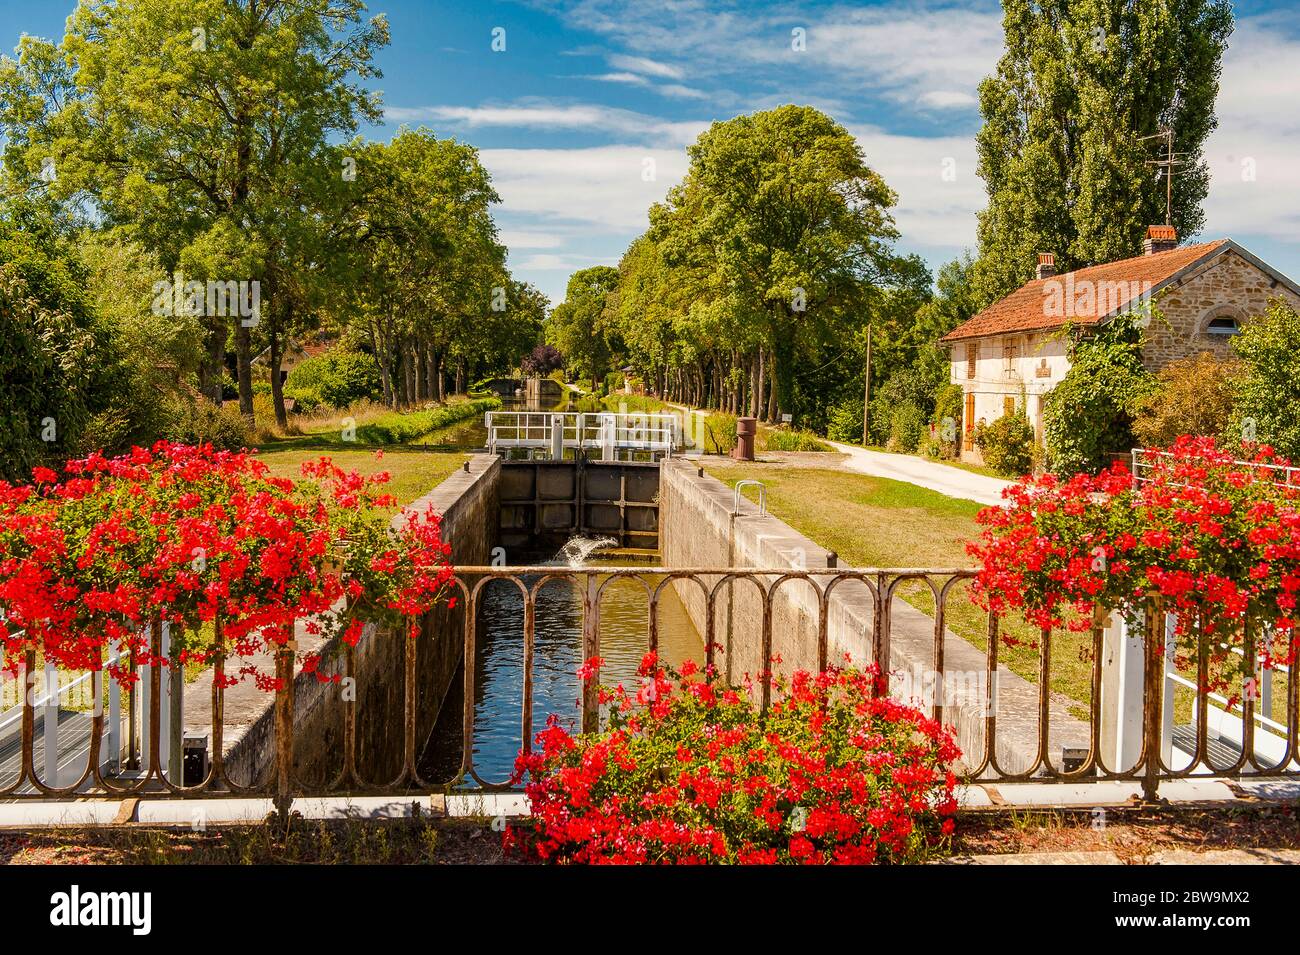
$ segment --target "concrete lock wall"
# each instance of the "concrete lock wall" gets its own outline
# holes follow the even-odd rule
[[[379,784],[397,777],[403,762],[406,635],[381,631],[363,637],[353,652],[357,712],[356,765],[363,780]],[[467,470],[459,470],[409,507],[419,510],[431,505],[442,517],[442,537],[452,545],[451,561],[456,565],[488,565],[497,527],[500,459],[486,454],[471,457]],[[294,757],[297,776],[307,783],[332,779],[342,765],[345,707],[343,686],[299,671],[294,682]],[[462,659],[465,601],[458,601],[455,610],[442,603],[423,619],[417,642],[417,698],[416,755],[422,753]],[[261,709],[245,728],[235,727],[225,751],[231,779],[245,784],[272,772],[275,759],[273,696],[259,690]],[[344,673],[344,660],[336,640],[314,645],[299,625],[299,648],[321,653],[320,673]]]
[[[660,466],[660,545],[663,567],[753,567],[815,570],[828,567],[826,550],[744,499],[733,518],[734,490],[681,459],[669,459]],[[978,763],[983,750],[987,704],[985,654],[948,630],[944,636],[945,673],[942,685],[932,666],[935,626],[931,617],[895,596],[891,606],[890,655],[892,694],[928,709],[938,694],[968,762]],[[720,589],[714,608],[714,641],[723,648],[718,663],[726,680],[737,685],[762,670],[762,600],[755,585],[741,579]],[[1032,764],[1038,749],[1038,687],[999,665],[994,686],[997,721],[997,759],[1004,772],[1022,772]],[[772,653],[781,660],[775,671],[788,675],[797,669],[816,670],[818,601],[810,583],[791,579],[780,585],[773,598]],[[833,589],[828,608],[829,663],[865,664],[871,657],[874,605],[870,590],[859,582],[845,580]],[[1088,747],[1088,728],[1056,700],[1050,706],[1049,756],[1059,769],[1062,747]],[[688,580],[674,584],[699,633],[706,633],[706,605],[699,586]],[[711,588],[720,576],[701,578]],[[966,599],[959,592],[949,599]]]

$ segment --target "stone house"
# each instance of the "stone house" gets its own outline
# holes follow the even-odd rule
[[[1225,358],[1231,354],[1230,340],[1253,315],[1260,314],[1278,297],[1300,309],[1300,286],[1230,239],[1179,247],[1172,227],[1155,225],[1148,230],[1143,255],[1057,275],[1052,254],[1039,254],[1036,278],[966,321],[940,340],[949,349],[951,380],[964,391],[961,452],[963,461],[983,463],[973,440],[977,423],[989,423],[1013,410],[1022,409],[1034,425],[1036,441],[1041,445],[1045,396],[1069,370],[1069,336],[1082,334],[1122,314],[1138,311],[1150,301],[1163,319],[1147,324],[1143,360],[1153,372],[1174,360],[1208,351]]]
[[[281,384],[285,383],[290,373],[296,366],[309,358],[317,357],[329,351],[336,344],[331,341],[315,342],[302,344],[295,340],[290,339],[281,358],[280,373]],[[270,372],[270,350],[269,346],[252,359],[250,363],[256,373],[269,380]]]

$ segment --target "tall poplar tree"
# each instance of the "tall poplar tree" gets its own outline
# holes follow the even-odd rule
[[[1138,254],[1147,225],[1165,222],[1165,182],[1147,160],[1161,157],[1159,141],[1142,139],[1169,128],[1184,162],[1174,175],[1171,222],[1185,238],[1203,227],[1202,205],[1210,181],[1202,145],[1216,125],[1214,110],[1223,53],[1233,22],[1229,0],[1003,0],[1006,50],[995,73],[980,85],[980,103],[984,124],[977,138],[980,174],[986,183],[990,202],[979,218],[979,256],[972,275],[977,300],[982,307],[1031,279],[1037,252],[1055,252],[1059,271]]]

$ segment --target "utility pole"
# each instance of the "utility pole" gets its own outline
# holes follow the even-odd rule
[[[872,327],[869,323],[867,331],[866,348],[864,394],[863,428],[862,435],[862,443],[865,448],[869,443],[869,414],[870,396],[871,356],[871,341]]]

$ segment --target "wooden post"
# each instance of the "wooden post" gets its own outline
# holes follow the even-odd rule
[[[863,422],[862,443],[865,448],[869,443],[869,416],[871,361],[871,337],[872,327],[869,323],[867,333],[864,390],[864,401]]]

